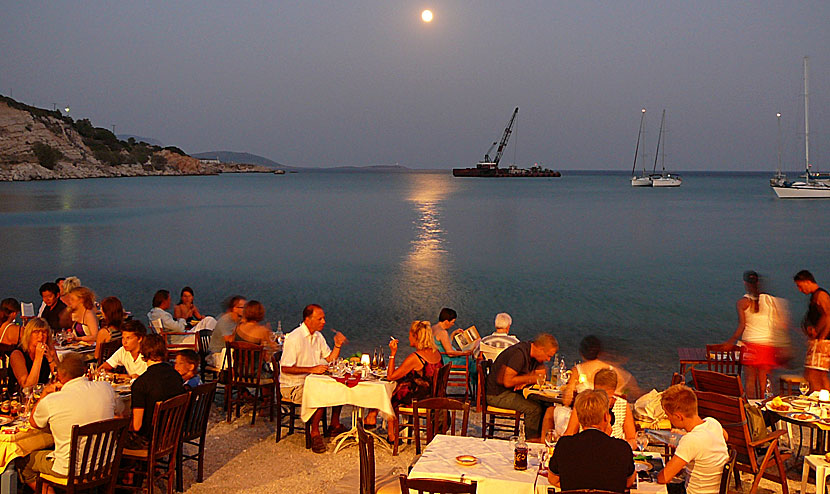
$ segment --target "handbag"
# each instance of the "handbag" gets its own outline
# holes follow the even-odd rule
[[[743,403],[746,419],[751,441],[754,442],[765,439],[769,434],[763,414],[758,406],[749,403],[748,401],[744,400]]]

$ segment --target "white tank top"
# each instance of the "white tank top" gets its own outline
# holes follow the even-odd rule
[[[745,327],[741,339],[747,342],[756,344],[771,345],[773,342],[773,336],[772,317],[773,307],[769,295],[761,293],[758,300],[759,304],[759,312],[753,312],[752,303],[752,297],[747,294],[743,296],[750,301],[750,306],[744,311],[745,319]]]

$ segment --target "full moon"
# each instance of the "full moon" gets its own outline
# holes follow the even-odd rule
[[[433,18],[433,14],[431,10],[424,10],[421,15],[422,20],[427,23],[432,21]]]

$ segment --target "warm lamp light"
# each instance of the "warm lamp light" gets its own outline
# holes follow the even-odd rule
[[[371,361],[369,354],[365,354],[364,352],[361,357],[361,364],[366,365],[366,366],[370,365]]]
[[[830,391],[829,391],[825,389],[821,389],[819,393],[819,401],[826,402],[830,401]]]

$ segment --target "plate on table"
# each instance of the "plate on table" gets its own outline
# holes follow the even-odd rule
[[[794,407],[792,408],[800,409],[804,409],[808,408],[811,404],[812,403],[810,400],[804,399],[795,399],[790,401],[790,404]]]
[[[129,393],[131,390],[131,386],[128,384],[116,384],[118,385],[113,385],[113,388],[115,392],[120,393]]]
[[[477,462],[477,457],[470,455],[461,455],[456,457],[456,461],[463,466],[474,466]]]
[[[812,413],[801,411],[796,412],[791,412],[785,415],[787,416],[785,417],[795,420],[807,422],[813,422],[819,420],[818,416]]]
[[[767,403],[766,406],[767,410],[782,413],[789,412],[793,409],[790,405],[786,403],[782,403],[779,405],[775,405],[771,403]]]
[[[649,461],[641,460],[635,460],[634,462],[635,466],[635,470],[636,472],[645,471],[649,471],[653,469],[653,465]]]

